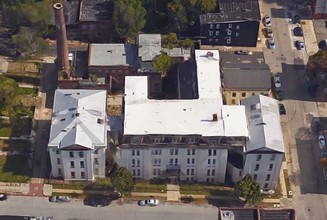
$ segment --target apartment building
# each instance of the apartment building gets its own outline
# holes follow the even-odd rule
[[[105,177],[105,154],[107,145],[106,106],[106,91],[102,90],[85,90],[63,89],[57,89],[55,93],[51,125],[50,136],[48,146],[48,151],[50,155],[51,167],[51,176],[55,178],[61,178],[65,180],[86,180],[91,181],[98,177]]]
[[[125,80],[124,113],[123,142],[117,156],[125,167],[130,171],[134,178],[146,179],[161,178],[175,178],[179,180],[206,182],[224,183],[225,181],[228,151],[230,147],[242,149],[248,136],[248,132],[244,106],[223,106],[219,63],[220,63],[218,51],[214,50],[196,50],[195,55],[197,73],[198,99],[156,100],[147,98],[148,88],[147,78],[143,76],[127,76]]]

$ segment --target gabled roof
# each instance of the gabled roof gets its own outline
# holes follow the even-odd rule
[[[96,146],[106,146],[107,140],[106,117],[106,91],[102,90],[85,90],[63,89],[57,89],[55,93],[51,127],[49,142],[48,146],[57,146],[61,149],[76,145],[82,146],[88,149],[92,149]]]
[[[248,125],[249,133],[249,140],[246,144],[246,152],[250,152],[258,150],[263,151],[271,151],[271,150],[279,152],[284,153],[284,145],[281,127],[280,123],[279,106],[278,101],[272,98],[261,95],[257,96],[252,96],[241,100],[241,105],[245,106]]]
[[[196,50],[195,53],[197,77],[197,85],[198,99],[176,100],[163,100],[147,99],[148,89],[147,77],[141,76],[128,76],[125,78],[124,135],[168,134],[173,135],[182,135],[195,134],[205,136],[248,136],[244,106],[223,106],[221,90],[219,59],[219,54],[217,50]],[[214,116],[218,119],[213,121]],[[237,127],[232,125],[238,124]]]
[[[161,35],[159,34],[139,34],[138,39],[138,57],[140,57],[141,61],[150,61],[154,60],[155,57],[161,54]]]
[[[135,67],[139,64],[138,63],[136,55],[136,49],[134,45],[128,44],[90,44],[89,49],[89,66],[130,66]]]

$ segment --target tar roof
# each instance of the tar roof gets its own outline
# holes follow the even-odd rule
[[[49,142],[48,146],[58,146],[60,149],[74,145],[79,145],[92,150],[95,146],[105,146],[106,144],[107,131],[106,126],[106,91],[102,90],[85,90],[63,89],[57,89],[55,93],[51,127]]]
[[[236,21],[245,20],[261,20],[260,11],[258,0],[245,0],[247,1],[241,0],[219,0],[219,4],[220,12],[218,13],[209,13],[201,15],[200,16],[200,23],[203,24],[222,22]]]
[[[246,144],[246,152],[250,152],[256,150],[272,150],[284,153],[284,145],[280,121],[279,108],[278,101],[272,98],[261,95],[257,96],[252,96],[241,100],[241,105],[245,105],[247,119],[248,123],[249,133],[249,140]]]
[[[82,21],[108,21],[112,20],[112,15],[113,7],[112,0],[83,0],[82,2],[81,0],[80,11],[80,16],[79,20]]]
[[[138,51],[138,55],[141,59],[141,61],[152,61],[156,56],[161,54],[161,35],[159,34],[139,34],[138,39],[138,45],[139,43]]]
[[[137,76],[129,76],[125,78],[125,101],[124,134],[129,135],[164,134],[178,134],[182,135],[193,134],[197,134],[205,136],[248,136],[244,106],[233,106],[232,108],[223,106],[222,101],[221,86],[219,70],[219,56],[218,51],[196,50],[195,53],[197,68],[198,92],[200,98],[189,100],[151,100],[147,98],[147,77]],[[218,120],[214,122],[213,117],[214,113],[218,116]],[[237,122],[238,126],[231,126],[236,124]]]
[[[64,14],[65,22],[66,25],[72,24],[76,24],[78,22],[79,4],[80,4],[79,0],[74,0],[76,1],[66,1],[62,3],[63,5]],[[51,10],[52,15],[50,23],[54,25],[55,24],[55,20],[54,11],[52,7]]]
[[[219,211],[220,218],[217,219],[226,220],[295,220],[295,213],[294,209],[264,209],[244,208],[220,208]]]
[[[136,66],[137,64],[136,49],[134,45],[128,44],[90,44],[89,49],[89,66]]]

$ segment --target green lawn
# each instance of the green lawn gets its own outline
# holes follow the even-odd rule
[[[18,137],[22,135],[30,135],[32,124],[32,119],[30,118],[22,118],[9,125],[6,123],[4,126],[1,122],[0,125],[0,136],[3,137]]]
[[[28,159],[26,156],[20,155],[14,155],[10,156],[0,155],[0,181],[5,182],[18,182],[25,183],[29,181],[30,177],[31,171],[28,167]]]
[[[234,192],[232,188],[228,188],[221,186],[207,184],[195,183],[189,184],[185,183],[181,183],[180,186],[181,195],[182,194],[187,194],[202,195],[206,195],[225,196],[232,195],[233,193]]]
[[[134,192],[141,192],[158,193],[165,193],[166,191],[166,184],[162,183],[158,183],[158,184],[153,183],[153,184],[148,181],[141,181],[137,180],[136,182],[135,180],[135,185],[133,191]]]

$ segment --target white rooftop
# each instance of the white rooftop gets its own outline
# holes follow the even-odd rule
[[[139,47],[138,48],[138,55],[141,59],[141,61],[151,61],[157,56],[161,54],[161,35],[159,34],[139,34],[138,39],[138,43]]]
[[[88,65],[91,66],[131,66],[136,65],[136,49],[134,45],[128,44],[90,44],[89,49],[89,61]]]
[[[147,98],[148,85],[146,76],[127,76],[125,79],[125,107],[124,130],[124,135],[168,134],[175,135],[181,135],[196,134],[204,136],[248,136],[244,107],[242,106],[236,106],[224,107],[222,100],[219,61],[219,54],[217,50],[207,51],[209,50],[196,50],[195,54],[197,66],[197,73],[199,98],[191,100],[156,100]],[[213,115],[217,115],[218,121],[213,121]]]
[[[57,146],[61,148],[78,145],[87,148],[92,149],[96,146],[106,146],[107,140],[106,117],[106,90],[86,90],[64,89],[57,89],[55,93],[51,127],[49,142],[48,146]]]
[[[257,96],[252,96],[241,100],[241,104],[245,106],[248,124],[249,126],[249,140],[246,145],[246,152],[260,149],[261,150],[271,149],[280,152],[284,152],[284,145],[280,121],[279,108],[278,101],[272,98],[261,95]]]

